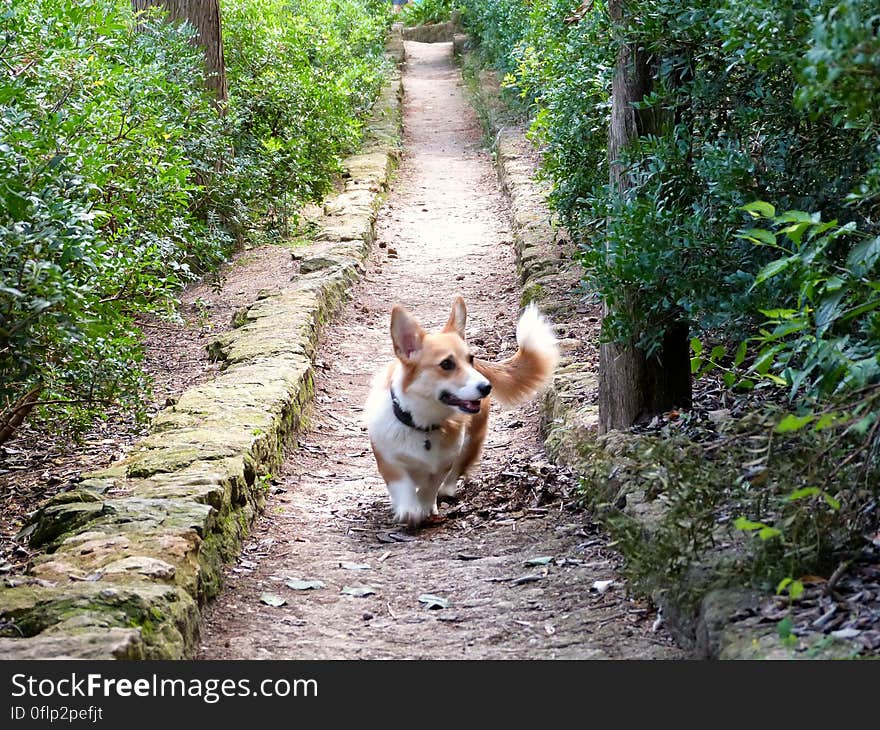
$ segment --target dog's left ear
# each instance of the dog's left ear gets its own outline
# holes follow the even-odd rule
[[[457,296],[453,303],[451,312],[449,318],[442,331],[445,332],[453,332],[463,339],[465,339],[465,329],[467,312],[465,302],[462,296]]]

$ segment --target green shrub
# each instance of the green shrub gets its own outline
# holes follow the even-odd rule
[[[190,32],[149,19],[144,33],[134,30],[129,3],[107,0],[85,4],[70,0],[17,0],[2,13],[5,70],[0,83],[0,262],[0,408],[7,412],[28,392],[40,387],[42,401],[62,401],[53,409],[56,419],[87,420],[105,402],[126,394],[134,401],[142,379],[136,367],[139,337],[131,319],[139,312],[169,309],[174,291],[195,273],[219,262],[230,240],[212,219],[192,216],[203,192],[193,181],[197,168],[211,166],[219,153],[220,123],[206,93],[201,91],[202,65],[200,52],[189,44]]]
[[[229,117],[235,154],[234,171],[237,198],[244,201],[253,219],[249,225],[274,226],[285,230],[287,220],[304,202],[318,198],[329,190],[334,176],[340,171],[341,159],[356,146],[362,135],[363,118],[376,97],[385,72],[384,45],[387,17],[384,7],[366,0],[302,0],[294,4],[284,0],[227,0],[223,3],[225,47],[230,98]]]
[[[569,230],[580,241],[585,274],[593,290],[612,306],[603,335],[617,342],[635,334],[642,348],[650,352],[662,339],[664,331],[684,318],[695,330],[737,340],[756,324],[756,310],[766,305],[762,292],[749,289],[754,274],[769,260],[769,253],[732,236],[745,220],[740,207],[759,197],[787,209],[822,210],[828,217],[858,221],[868,232],[875,231],[878,147],[875,127],[876,109],[864,100],[873,98],[876,37],[866,30],[877,13],[853,2],[803,1],[742,3],[720,0],[696,5],[675,0],[650,0],[634,5],[624,33],[610,27],[606,4],[561,0],[513,1],[467,0],[469,29],[480,39],[483,55],[505,73],[507,82],[531,108],[533,137],[545,151],[545,171],[553,183],[552,200]],[[626,151],[623,161],[635,185],[623,201],[608,186],[607,139],[611,77],[619,44],[625,41],[647,50],[652,56],[653,91],[640,106],[654,111],[660,126]],[[644,294],[636,311],[614,308],[616,295],[634,287]]]
[[[403,7],[397,18],[407,26],[412,26],[444,22],[450,19],[454,4],[452,0],[413,0]]]
[[[223,4],[230,99],[226,115],[220,115],[204,85],[204,61],[188,24],[166,24],[158,11],[134,18],[129,0],[14,0],[0,8],[3,54],[0,88],[0,429],[21,409],[28,394],[46,406],[42,414],[59,424],[82,428],[114,402],[141,410],[146,402],[137,315],[144,312],[173,313],[177,291],[188,281],[219,266],[237,238],[266,227],[283,229],[292,211],[327,191],[343,157],[359,142],[363,119],[375,97],[384,72],[383,46],[389,10],[380,0],[302,0],[298,2],[229,0]]]

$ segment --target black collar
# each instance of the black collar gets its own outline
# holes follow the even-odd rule
[[[441,424],[437,424],[426,427],[419,426],[415,424],[411,413],[403,409],[400,404],[393,389],[389,389],[392,402],[393,410],[395,416],[400,422],[409,427],[424,433],[429,434],[439,428]],[[431,442],[429,436],[426,435],[424,446],[426,450],[431,450]]]

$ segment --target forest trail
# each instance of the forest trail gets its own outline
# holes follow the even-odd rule
[[[682,656],[662,630],[653,631],[655,610],[627,597],[615,552],[605,547],[606,538],[575,505],[574,481],[546,463],[538,433],[538,404],[506,412],[495,411],[483,459],[456,503],[440,505],[445,522],[411,532],[392,523],[387,492],[377,472],[362,419],[362,407],[374,372],[391,358],[388,319],[392,304],[404,303],[429,330],[444,324],[454,295],[463,294],[469,306],[468,338],[478,354],[492,359],[512,353],[519,296],[506,202],[502,195],[474,113],[466,99],[449,44],[407,43],[404,108],[405,150],[399,174],[377,220],[377,239],[365,276],[338,317],[325,329],[318,361],[314,418],[270,489],[265,513],[257,522],[238,563],[227,570],[225,590],[205,612],[198,659],[543,658],[674,658]],[[285,585],[292,579],[321,580],[323,587],[299,591]],[[419,599],[427,594],[449,601],[445,608],[431,608]],[[343,593],[345,586],[368,586],[374,593],[360,597]],[[267,593],[287,601],[279,607],[260,601]],[[590,589],[595,581],[615,580],[605,592]]]

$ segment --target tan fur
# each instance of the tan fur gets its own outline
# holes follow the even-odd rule
[[[526,402],[549,381],[558,359],[558,349],[549,324],[533,306],[525,312],[518,323],[517,336],[520,347],[512,357],[496,363],[474,359],[465,340],[466,308],[463,298],[457,297],[443,330],[428,334],[404,307],[394,306],[391,313],[391,337],[396,358],[375,381],[366,408],[371,441],[379,471],[388,486],[397,519],[415,525],[437,513],[436,495],[454,495],[457,478],[466,474],[479,459],[488,428],[491,398],[504,405],[513,406]],[[404,410],[422,430],[400,422],[393,413],[390,392],[393,388]],[[480,409],[475,413],[471,412],[477,402]]]
[[[486,377],[492,384],[492,395],[504,406],[517,406],[530,400],[538,390],[545,386],[555,368],[557,358],[551,355],[520,349],[511,357],[496,363],[475,359],[473,365],[475,369]]]

